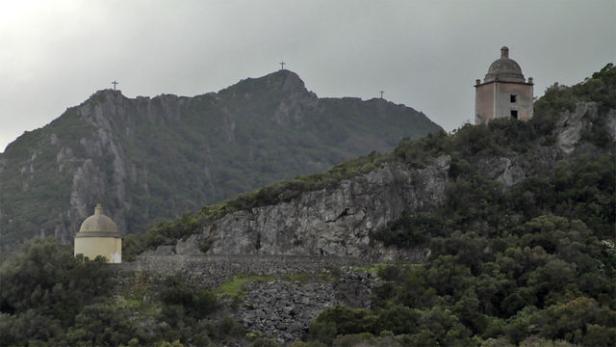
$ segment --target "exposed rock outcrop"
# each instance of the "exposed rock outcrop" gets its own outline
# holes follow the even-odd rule
[[[604,122],[607,132],[612,139],[616,139],[616,110],[612,109],[603,115],[599,115],[599,105],[594,102],[582,102],[576,104],[574,112],[565,112],[558,122],[556,131],[558,135],[557,140],[559,148],[567,154],[573,152],[576,146],[580,141],[584,132],[588,132],[595,123],[600,122]],[[605,117],[605,119],[600,119],[600,117]]]
[[[424,168],[411,169],[399,163],[386,163],[371,172],[342,181],[334,187],[304,193],[297,198],[277,204],[254,208],[248,211],[238,211],[206,225],[201,232],[177,243],[175,253],[181,255],[187,254],[196,255],[202,254],[201,243],[206,242],[210,245],[207,254],[242,254],[368,257],[381,258],[392,255],[384,248],[371,242],[370,234],[381,229],[390,222],[399,218],[404,211],[426,209],[437,206],[443,199],[448,176],[450,158],[443,155]]]

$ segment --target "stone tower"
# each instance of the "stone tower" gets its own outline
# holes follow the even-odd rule
[[[99,256],[105,257],[108,263],[121,263],[122,259],[122,240],[121,235],[118,231],[117,226],[112,219],[103,214],[102,206],[98,204],[95,209],[95,214],[85,219],[75,237],[74,250],[74,255],[82,254],[92,260]]]
[[[486,124],[491,120],[497,118],[511,118],[526,121],[533,117],[533,79],[529,77],[527,82],[518,63],[509,57],[509,49],[506,47],[501,47],[501,57],[490,65],[488,72],[483,81],[477,79],[475,85],[476,90],[475,107],[475,124]]]

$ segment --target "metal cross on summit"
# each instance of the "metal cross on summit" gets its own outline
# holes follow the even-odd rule
[[[113,85],[113,89],[116,90],[116,86],[120,83],[114,80],[114,81],[110,83]]]
[[[281,65],[281,70],[284,70],[284,65],[285,65],[287,64],[283,61],[282,60],[279,64]]]

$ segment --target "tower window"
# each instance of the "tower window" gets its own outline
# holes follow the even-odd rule
[[[517,95],[513,94],[511,94],[510,97],[510,102],[512,103],[516,103],[517,101]]]
[[[516,119],[518,119],[518,111],[516,110],[512,110],[510,111],[511,113],[511,118]]]

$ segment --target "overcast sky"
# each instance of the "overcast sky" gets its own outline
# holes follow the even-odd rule
[[[169,93],[191,96],[221,89],[244,78],[261,76],[279,68],[278,62],[284,60],[290,70],[297,72],[310,90],[321,96],[355,96],[368,99],[384,89],[386,98],[396,103],[403,103],[421,111],[448,131],[473,118],[475,79],[483,77],[492,61],[499,57],[501,45],[510,46],[510,57],[518,61],[526,77],[535,77],[535,94],[542,94],[546,87],[556,81],[566,84],[576,83],[616,58],[616,0],[554,1],[434,1],[317,0],[305,1],[275,0],[203,0],[187,1],[119,0],[55,1],[0,0],[0,151],[25,131],[43,126],[59,116],[66,108],[80,103],[97,90],[111,87],[110,82],[117,79],[124,94],[130,97]]]

